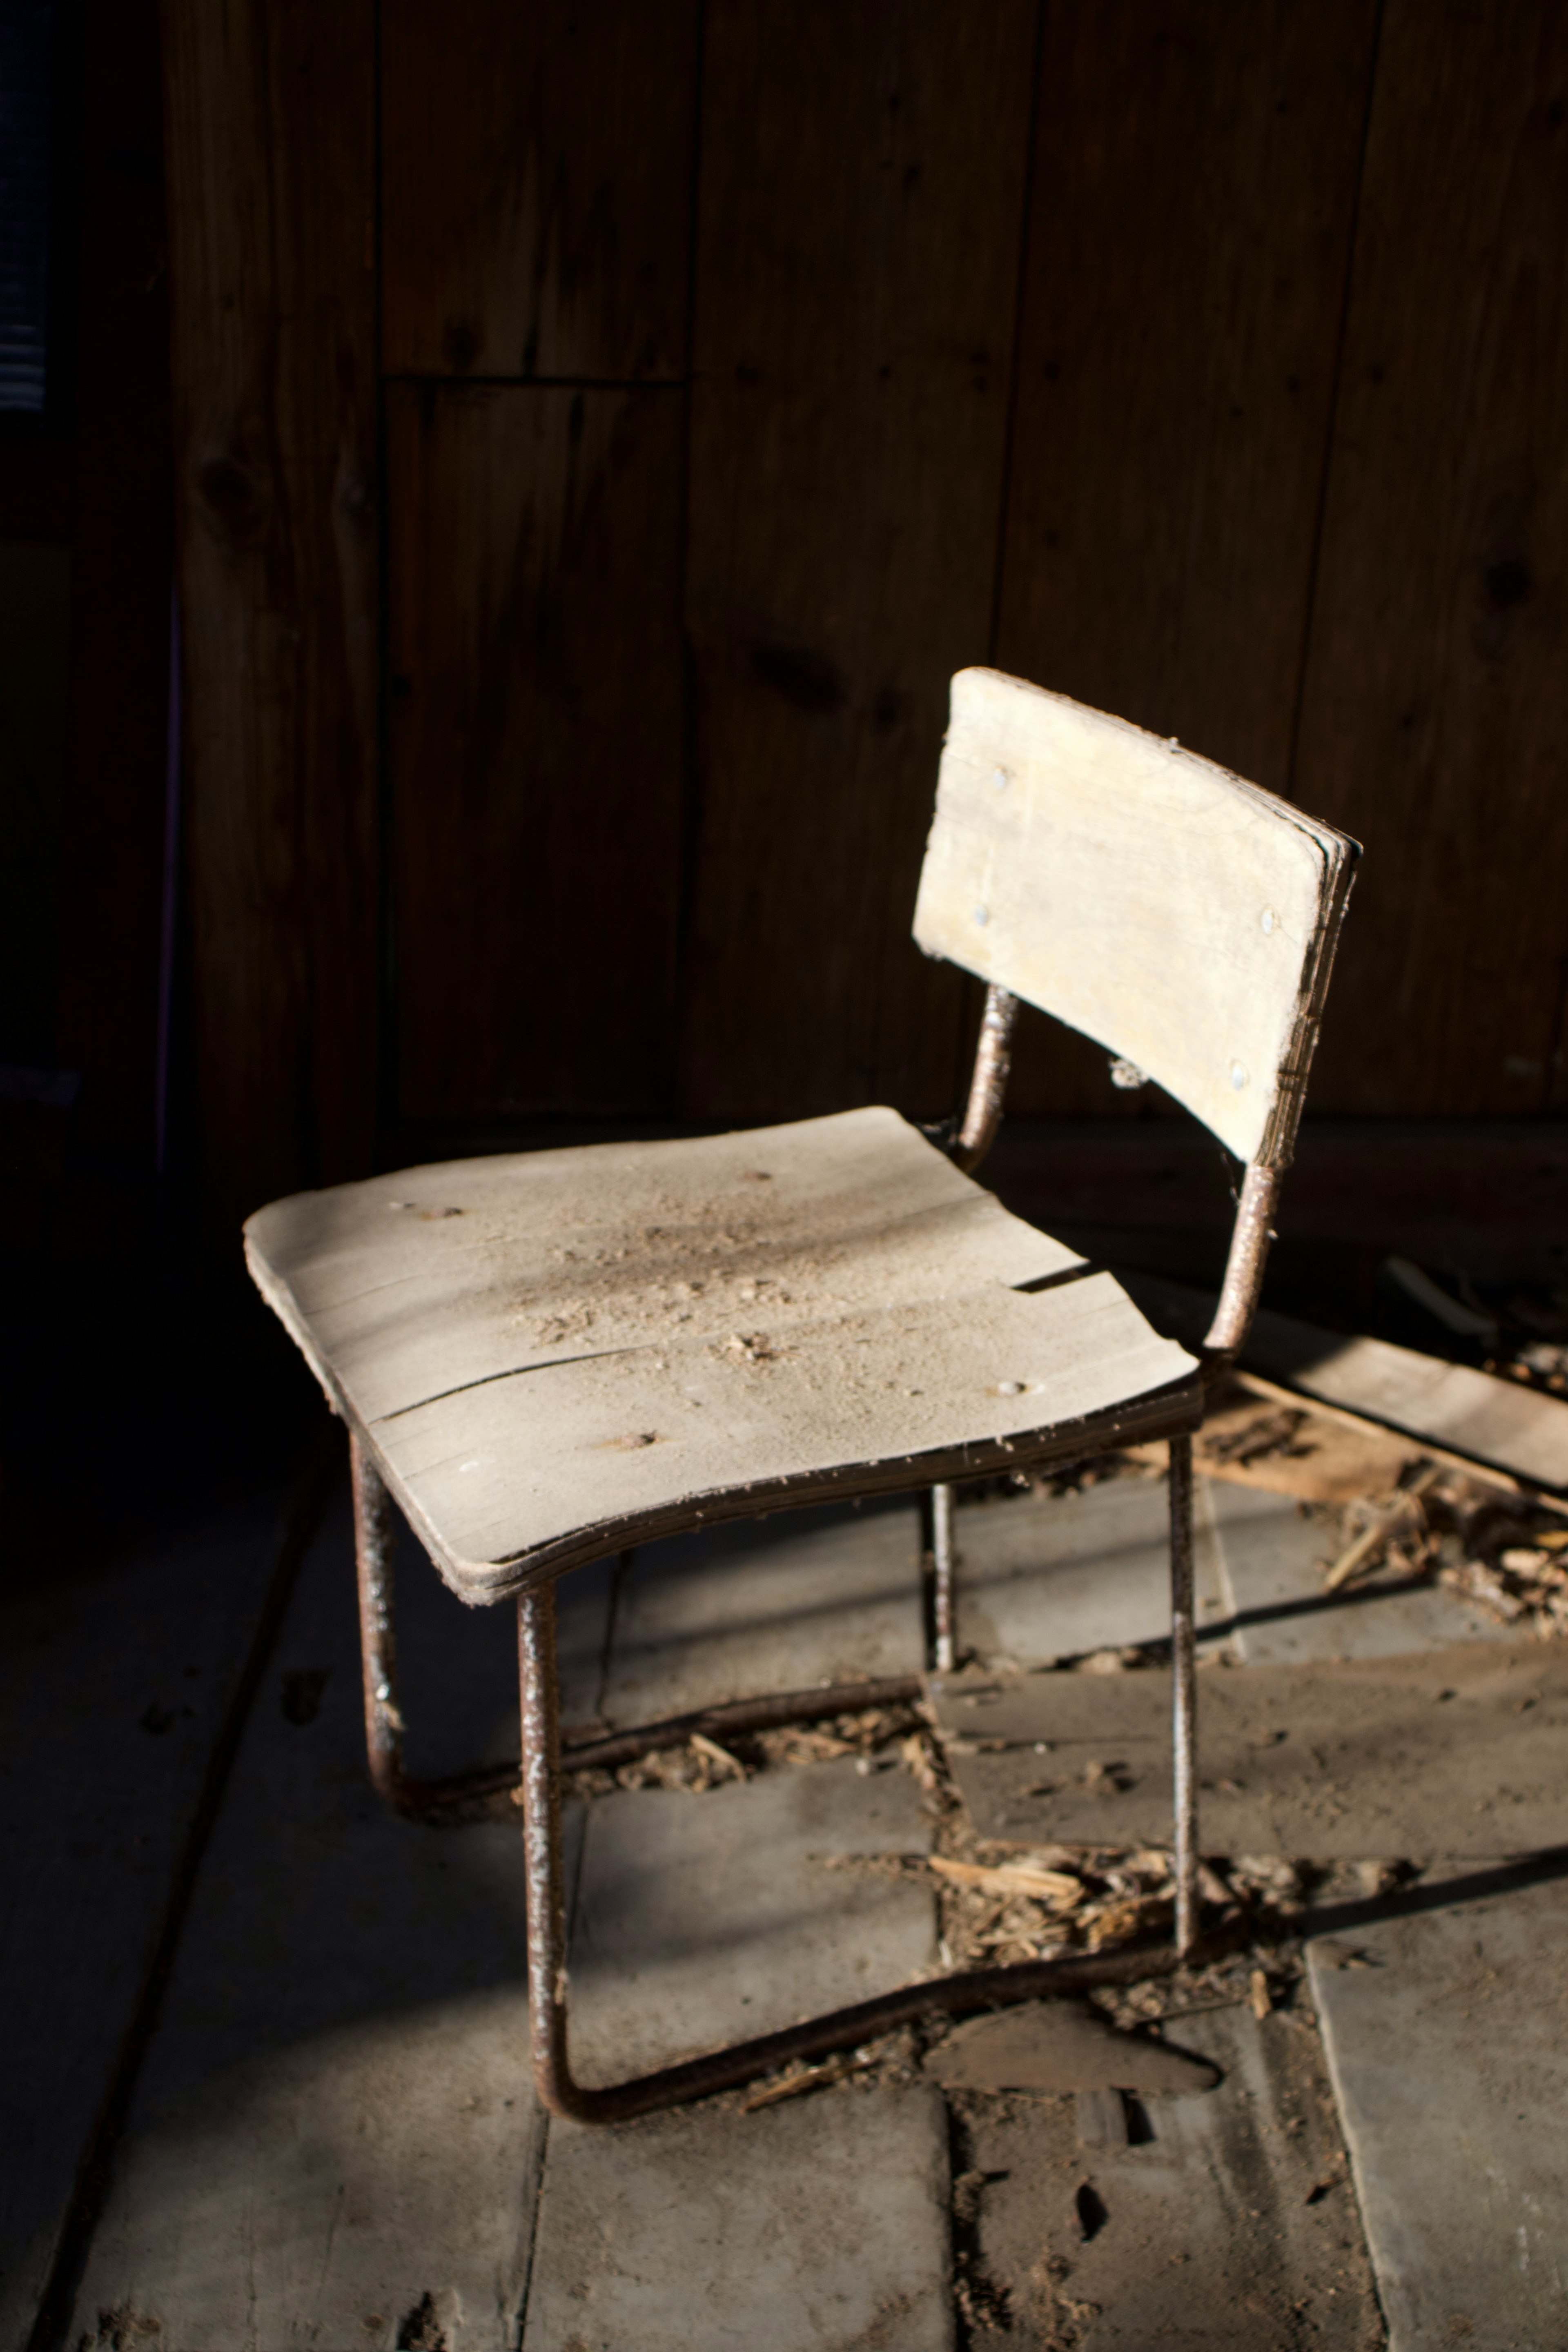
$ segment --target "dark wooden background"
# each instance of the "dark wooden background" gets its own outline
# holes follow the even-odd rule
[[[1314,1113],[1392,1119],[1522,1119],[1568,1108],[1563,1033],[1568,971],[1568,8],[1527,0],[166,0],[165,71],[196,1088],[209,1197],[226,1213],[285,1190],[571,1119],[753,1122],[881,1098],[920,1116],[952,1107],[973,1027],[972,984],[919,957],[908,936],[952,670],[986,660],[1175,736],[1360,835],[1367,846],[1310,1100]],[[1107,1083],[1104,1055],[1031,1017],[1009,1107],[1027,1116],[1147,1117]]]

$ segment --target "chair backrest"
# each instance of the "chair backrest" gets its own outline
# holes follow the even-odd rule
[[[1289,1163],[1337,936],[1360,845],[1206,760],[1125,722],[997,672],[975,667],[957,673],[914,923],[916,942],[1083,1032],[1180,1100],[1244,1162],[1279,1169]]]

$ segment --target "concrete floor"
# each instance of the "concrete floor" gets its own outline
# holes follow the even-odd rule
[[[739,2096],[608,2133],[550,2123],[528,2086],[521,1867],[513,1820],[434,1830],[390,1822],[371,1800],[362,1768],[350,1528],[340,1479],[254,1676],[244,1661],[278,1577],[279,1495],[259,1486],[101,1578],[93,1612],[36,1589],[11,1611],[6,1952],[16,2043],[0,2255],[0,2345],[173,2352],[665,2352],[1146,2347],[1545,2347],[1568,2341],[1561,1889],[1552,1868],[1430,1870],[1413,1897],[1367,1903],[1307,1948],[1307,1970],[1261,2020],[1247,2003],[1245,1968],[1193,1990],[1166,2036],[1221,2067],[1218,2089],[1136,2102],[1125,2147],[1097,2143],[1071,2097],[941,2094],[910,2049],[809,2096],[749,2112]],[[574,2053],[590,2081],[782,2022],[936,1966],[937,1912],[921,1867],[933,1825],[911,1776],[842,1759],[775,1768],[707,1793],[623,1789],[573,1811]],[[919,1668],[924,1656],[917,1510],[904,1503],[789,1517],[654,1549],[563,1589],[567,1721],[651,1717],[738,1692]],[[1157,1636],[1163,1621],[1160,1482],[1137,1478],[1059,1499],[986,1503],[960,1514],[969,1643],[1026,1665]],[[1393,1653],[1488,1633],[1445,1593],[1389,1591],[1322,1607],[1312,1523],[1268,1496],[1215,1488],[1204,1498],[1201,1586],[1208,1639],[1246,1662]],[[508,1612],[465,1612],[410,1549],[399,1569],[415,1770],[516,1751]]]

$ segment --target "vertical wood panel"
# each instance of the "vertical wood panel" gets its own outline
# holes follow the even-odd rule
[[[1568,962],[1568,790],[1564,790],[1564,632],[1568,598],[1568,14],[1561,5],[1486,8],[1455,0],[1389,0],[1372,129],[1295,789],[1303,802],[1364,836],[1368,853],[1347,928],[1313,1092],[1320,1109],[1399,1114],[1532,1112],[1549,1107]],[[1561,1069],[1554,1102],[1568,1102]]]
[[[173,537],[169,399],[169,320],[163,175],[161,65],[156,0],[88,0],[83,11],[82,206],[77,391],[78,529],[71,566],[73,692],[62,877],[58,1059],[84,1076],[73,1142],[142,1171],[154,1165]]]
[[[627,1112],[657,1107],[668,1094],[681,829],[682,683],[679,593],[684,398],[676,391],[395,386],[389,397],[393,662],[391,710],[401,1111],[413,1120],[555,1110]]]
[[[952,970],[922,961],[908,937],[952,670],[988,652],[1036,22],[1029,0],[909,8],[889,0],[831,8],[821,0],[711,0],[704,68],[687,615],[696,662],[700,813],[683,1019],[685,1103],[693,1115],[742,1118],[801,1114],[879,1096],[921,1113],[952,1106],[963,986]]]
[[[385,365],[395,373],[645,379],[685,374],[689,226],[697,77],[697,0],[581,0],[522,5],[510,0],[384,0],[383,30]]]
[[[1265,0],[1241,10],[1226,0],[1098,0],[1046,11],[997,660],[1001,667],[1183,741],[1276,790],[1287,782],[1373,50],[1375,0]],[[1137,1112],[1150,1098],[1112,1090],[1102,1052],[1026,1015],[1010,1107],[1026,1113]]]
[[[376,852],[376,547],[374,354],[373,23],[370,0],[167,0],[164,16],[179,564],[185,646],[187,846],[198,1074],[208,1210],[220,1223],[273,1193],[362,1172],[369,1163],[374,1108]]]

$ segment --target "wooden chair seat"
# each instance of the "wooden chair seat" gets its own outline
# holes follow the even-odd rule
[[[817,1495],[896,1490],[1005,1466],[1072,1457],[1195,1424],[1202,1410],[1199,1366],[1151,1328],[1111,1276],[1014,1217],[892,1109],[872,1108],[792,1125],[692,1140],[592,1147],[446,1163],[273,1203],[247,1226],[250,1268],[343,1415],[374,1446],[380,1471],[448,1582],[468,1601],[491,1601],[637,1541]]]

